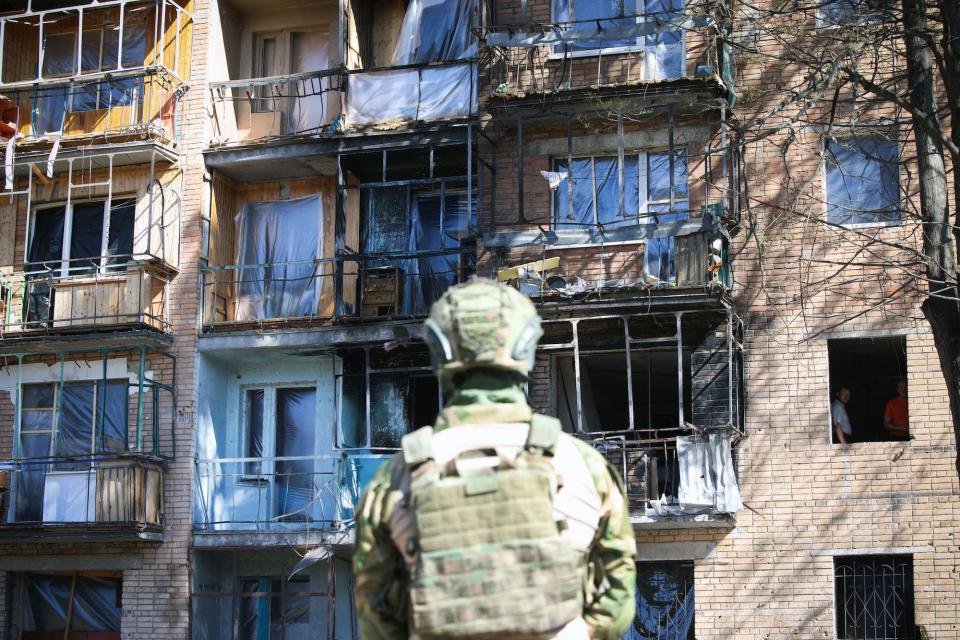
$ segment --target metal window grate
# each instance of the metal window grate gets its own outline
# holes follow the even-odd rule
[[[915,640],[919,637],[914,619],[913,570],[912,556],[906,555],[835,557],[834,564],[836,623],[837,639],[842,640]]]

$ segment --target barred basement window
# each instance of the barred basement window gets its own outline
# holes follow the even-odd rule
[[[836,619],[836,632],[838,640],[914,640],[920,637],[914,622],[913,561],[911,555],[891,555],[887,556],[868,556],[834,557],[834,570]]]
[[[637,562],[636,615],[633,623],[622,640],[695,640],[695,630],[694,565],[692,561],[662,561],[658,562]]]

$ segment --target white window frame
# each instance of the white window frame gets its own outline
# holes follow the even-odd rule
[[[102,275],[108,272],[107,258],[111,257],[107,253],[109,247],[110,213],[114,200],[134,200],[134,237],[136,237],[136,217],[138,201],[135,195],[115,197],[111,195],[106,198],[93,198],[54,203],[46,203],[34,206],[31,211],[28,226],[28,241],[26,245],[26,251],[28,255],[34,238],[36,218],[38,212],[64,207],[64,222],[61,258],[60,277],[66,278],[70,276],[70,246],[72,238],[73,209],[74,205],[103,202],[103,216],[101,220],[101,248],[100,255],[96,258],[90,258],[91,262],[99,261],[97,272]]]
[[[654,148],[624,154],[625,159],[629,156],[638,157],[638,191],[639,203],[637,216],[627,214],[628,203],[624,202],[624,217],[617,222],[633,221],[637,224],[649,224],[644,220],[650,218],[651,206],[669,204],[672,212],[680,201],[674,198],[672,193],[668,199],[648,200],[648,158],[650,154],[670,154],[669,149]],[[572,179],[573,167],[568,167],[568,176],[559,187],[551,192],[551,225],[554,230],[563,229],[566,225],[559,225],[559,197],[566,199],[569,187],[568,181]],[[593,226],[599,226],[598,220],[595,160],[609,158],[618,159],[616,154],[604,154],[584,154],[571,156],[573,161],[591,159],[591,180],[593,184],[593,203],[594,215]],[[674,152],[683,151],[688,182],[686,203],[689,211],[689,162],[688,151],[685,146],[674,147]],[[552,170],[557,170],[558,163],[568,161],[566,156],[554,156],[552,163]]]
[[[289,382],[253,383],[240,386],[240,406],[239,417],[240,433],[238,439],[240,458],[248,458],[247,453],[250,440],[248,417],[247,392],[253,390],[262,390],[264,394],[262,419],[262,449],[260,459],[260,474],[247,473],[246,467],[247,463],[242,463],[241,480],[250,481],[272,482],[276,471],[277,393],[281,389],[313,389],[319,394],[320,388],[316,381],[308,382]],[[320,423],[315,423],[314,451],[302,455],[309,456],[318,456],[318,439],[320,432]],[[314,415],[316,420],[316,406],[314,406]]]
[[[54,381],[46,382],[35,382],[23,383],[23,387],[51,385],[53,392],[53,407],[27,408],[22,406],[18,408],[21,416],[21,427],[19,437],[23,436],[22,417],[24,412],[53,412],[52,427],[48,430],[30,430],[26,433],[34,434],[49,433],[50,437],[50,443],[46,457],[51,458],[55,456],[57,439],[61,428],[61,422],[63,409],[60,402],[62,396],[60,392],[61,384],[72,385],[79,385],[92,384],[94,389],[91,411],[93,422],[91,426],[91,441],[88,455],[97,455],[97,420],[98,404],[100,397],[100,385],[119,384],[129,385],[128,379],[119,379],[67,381],[63,383]],[[127,404],[126,429],[129,430],[129,401]],[[129,433],[126,434],[129,446]]]
[[[897,172],[897,197],[896,209],[898,216],[896,220],[879,220],[868,222],[837,224],[829,221],[830,203],[827,182],[828,173],[827,156],[829,152],[828,146],[831,139],[826,136],[822,136],[820,144],[820,161],[821,193],[823,216],[822,225],[832,227],[839,226],[849,229],[855,229],[881,227],[893,227],[903,225],[902,194],[900,188],[901,173],[900,168],[901,162],[899,144],[897,149],[898,159],[896,164]],[[859,136],[855,135],[833,136],[836,141],[875,137],[868,134]]]
[[[650,81],[657,80],[652,72],[644,37],[640,36],[635,39],[634,45],[605,48],[600,48],[573,50],[566,54],[557,48],[562,45],[550,45],[548,59],[553,60],[559,60],[567,57],[571,59],[637,53],[643,53],[643,81]],[[680,28],[680,50],[678,55],[681,59],[681,78],[686,65],[687,52],[686,47],[686,32]],[[639,14],[636,18],[637,23],[642,23],[645,19],[644,15],[646,0],[635,0],[635,11]],[[561,23],[553,13],[553,0],[551,0],[551,19],[553,23]],[[685,11],[688,0],[683,0]],[[628,4],[631,0],[625,0]]]

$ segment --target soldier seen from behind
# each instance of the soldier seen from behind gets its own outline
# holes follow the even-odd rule
[[[357,511],[357,545],[354,558],[360,633],[365,640],[413,638],[612,640],[621,637],[634,619],[635,545],[626,498],[614,472],[595,448],[561,431],[559,420],[532,412],[523,389],[542,330],[534,304],[516,290],[489,280],[476,279],[448,290],[433,306],[423,332],[447,400],[434,425],[404,436],[401,452],[382,466],[366,490]]]

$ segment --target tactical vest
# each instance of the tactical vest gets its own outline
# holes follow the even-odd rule
[[[464,452],[443,465],[435,463],[432,446],[433,429],[429,426],[403,437],[403,455],[411,475],[409,508],[416,524],[416,535],[410,541],[410,634],[422,638],[529,638],[548,637],[582,615],[583,602],[584,556],[563,542],[560,535],[564,523],[555,520],[553,503],[559,480],[551,462],[561,431],[558,420],[535,414],[524,447],[513,457],[501,450],[485,449]]]

